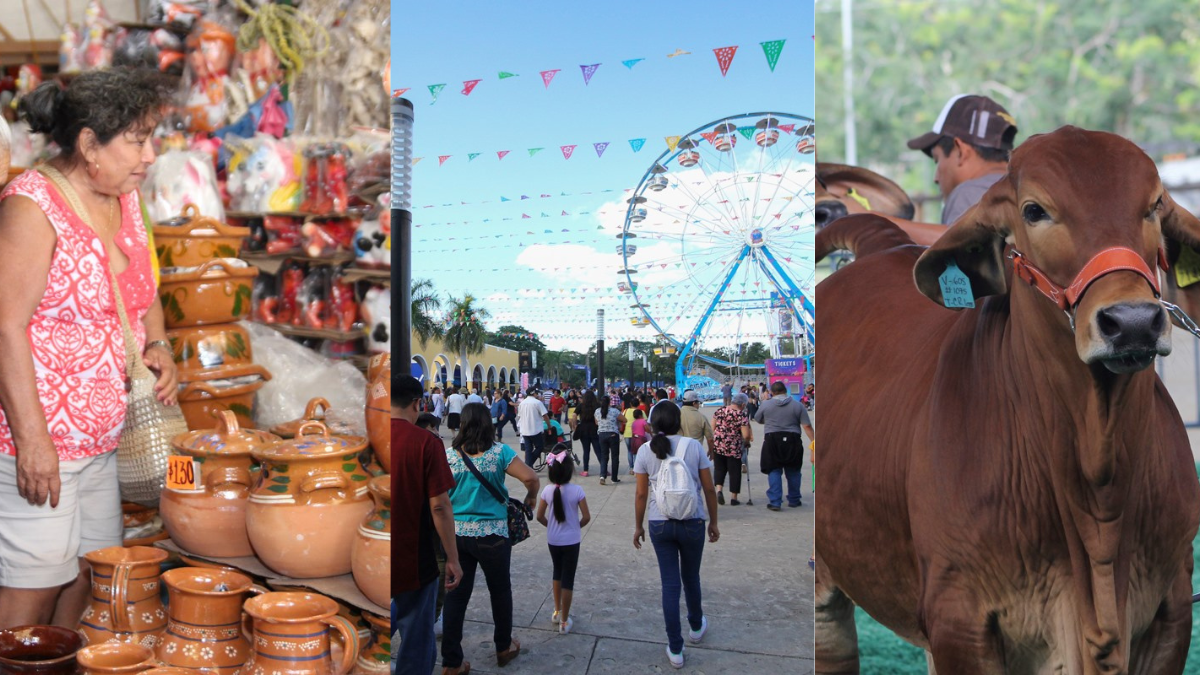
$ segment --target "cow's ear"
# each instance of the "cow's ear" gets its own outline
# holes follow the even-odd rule
[[[969,278],[973,297],[979,297],[1003,293],[1006,289],[1003,254],[1007,237],[1011,232],[1011,224],[1018,215],[1015,205],[1015,193],[1010,177],[1006,175],[993,185],[975,206],[962,215],[935,244],[925,251],[918,260],[914,269],[914,278],[919,291],[939,304],[944,304],[939,280],[953,263]]]
[[[1195,249],[1200,249],[1200,219],[1176,203],[1165,189],[1162,196],[1161,228],[1165,237],[1182,243]]]

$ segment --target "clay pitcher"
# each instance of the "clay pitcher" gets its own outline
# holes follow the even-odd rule
[[[243,618],[242,607],[248,593],[262,593],[266,590],[253,585],[249,577],[233,571],[185,567],[173,569],[162,574],[169,595],[167,628],[156,650],[157,658],[165,665],[189,669],[195,675],[232,675],[242,668],[249,657],[251,646],[242,632]]]
[[[274,445],[282,441],[278,436],[257,430],[240,428],[235,413],[225,410],[218,413],[216,428],[190,432],[174,439],[171,443],[178,454],[190,456],[200,463],[197,491],[166,489],[160,500],[159,510],[170,538],[184,550],[197,555],[213,557],[241,557],[254,555],[246,531],[246,512],[250,489],[258,472],[258,466],[251,454],[252,449]]]
[[[154,657],[152,649],[143,645],[119,643],[104,643],[91,645],[80,650],[78,654],[78,664],[82,667],[84,675],[122,675],[146,671],[158,665]]]
[[[270,592],[247,600],[244,609],[253,622],[253,654],[241,672],[257,675],[347,675],[353,666],[360,649],[359,636],[354,626],[346,619],[338,615],[338,604],[331,599],[314,593],[286,592]],[[345,646],[340,663],[335,670],[330,653],[329,626],[341,633]]]
[[[262,470],[251,493],[247,514],[247,530],[251,544],[261,561],[275,572],[294,578],[312,578],[342,575],[352,572],[351,553],[359,524],[372,509],[367,486],[370,477],[362,462],[367,442],[365,438],[332,436],[320,422],[309,422],[301,426],[295,439],[272,447],[255,449],[252,455],[262,463]]]
[[[390,352],[372,356],[368,370],[366,414],[367,435],[376,457],[385,472],[390,473],[391,461],[390,441],[391,433],[391,365]]]
[[[111,641],[141,644],[152,649],[166,627],[166,613],[160,600],[159,589],[160,565],[169,556],[165,550],[139,546],[126,548],[117,546],[93,551],[84,555],[92,570],[92,598],[79,627],[90,646]],[[113,611],[123,607],[126,611]]]
[[[374,503],[373,509],[359,525],[351,556],[353,578],[364,595],[373,602],[384,607],[390,605],[391,567],[391,509],[390,476],[384,475],[370,480],[369,487]]]
[[[391,654],[391,636],[390,617],[382,617],[364,612],[364,616],[371,626],[370,639],[363,648],[357,660],[353,675],[385,675],[390,672]]]
[[[84,638],[79,632],[55,626],[23,626],[0,631],[0,673],[11,675],[77,675],[76,653],[84,646]]]

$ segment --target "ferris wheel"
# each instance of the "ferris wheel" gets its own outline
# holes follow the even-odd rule
[[[815,312],[812,302],[814,277],[814,238],[815,122],[795,114],[762,112],[737,115],[711,122],[686,134],[653,162],[631,194],[617,251],[622,261],[618,290],[630,297],[633,325],[653,329],[677,351],[676,383],[681,389],[714,390],[716,373],[702,364],[759,369],[765,364],[743,362],[744,345],[757,341],[769,345],[771,358],[810,356],[815,345]]]

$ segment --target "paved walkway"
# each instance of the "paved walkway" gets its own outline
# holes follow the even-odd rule
[[[512,562],[515,638],[522,644],[521,656],[503,669],[496,668],[488,594],[481,570],[478,574],[464,629],[463,648],[474,673],[579,675],[609,673],[674,673],[666,657],[659,577],[654,551],[648,537],[641,550],[632,548],[634,477],[628,475],[627,456],[622,448],[620,485],[599,486],[598,470],[589,477],[574,479],[585,489],[593,520],[584,530],[572,609],[572,634],[561,636],[552,625],[551,562],[545,540],[545,528],[534,521],[531,538],[514,548]],[[679,672],[713,675],[727,673],[781,673],[805,675],[813,672],[813,575],[807,565],[813,542],[813,500],[810,465],[805,461],[803,507],[775,512],[766,510],[766,476],[757,471],[763,427],[754,424],[756,439],[750,455],[753,506],[745,505],[746,474],[743,478],[742,505],[719,507],[720,540],[714,544],[706,543],[701,574],[704,610],[711,626],[701,645],[685,646],[685,667]],[[510,477],[507,483],[511,496],[523,498],[525,487]],[[680,600],[686,641],[686,609]],[[574,450],[583,459],[578,442]],[[703,408],[710,417],[714,408]]]

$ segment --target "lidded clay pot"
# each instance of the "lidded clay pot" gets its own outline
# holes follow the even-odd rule
[[[252,455],[253,449],[274,446],[282,441],[279,437],[262,431],[241,428],[234,413],[225,409],[216,415],[217,425],[214,429],[188,432],[174,439],[172,445],[177,453],[195,458],[200,467],[198,489],[194,491],[164,490],[159,507],[166,529],[172,540],[186,551],[197,555],[213,557],[237,557],[254,555],[246,531],[246,512],[250,491],[259,469]]]
[[[325,425],[318,422],[308,422],[301,426],[295,439],[252,451],[252,455],[261,463],[262,469],[251,492],[247,515],[247,530],[252,547],[262,562],[276,572],[294,578],[313,578],[351,573],[351,553],[360,523],[372,508],[367,485],[370,477],[363,463],[367,442],[365,438],[332,436]]]
[[[352,551],[352,571],[355,582],[366,597],[378,605],[386,607],[390,604],[391,568],[391,503],[390,476],[384,475],[372,479],[368,485],[374,502],[372,509],[359,525]]]
[[[366,421],[368,438],[378,461],[385,472],[390,473],[391,463],[390,441],[391,435],[391,363],[390,352],[374,356],[369,362],[366,398]]]

